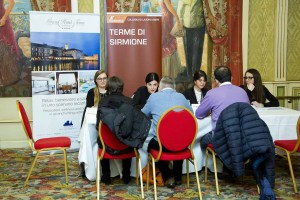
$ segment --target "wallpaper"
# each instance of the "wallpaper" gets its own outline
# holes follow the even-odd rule
[[[275,77],[274,66],[274,59],[275,37],[275,24],[276,0],[250,0],[249,17],[249,35],[248,61],[248,68],[256,68],[261,74],[264,81],[274,81]]]

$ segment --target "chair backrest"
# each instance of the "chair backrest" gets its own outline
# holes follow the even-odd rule
[[[100,121],[99,126],[99,136],[103,146],[103,144],[104,144],[112,149],[117,150],[123,150],[128,148],[128,146],[119,141],[116,136],[112,133],[106,124],[102,123],[102,121]]]
[[[32,136],[32,132],[30,124],[30,122],[27,115],[23,105],[19,100],[16,100],[16,104],[19,115],[20,118],[25,132],[28,140],[29,140],[29,144],[32,149],[33,149],[32,143],[34,143],[33,137]]]
[[[297,132],[297,142],[292,152],[293,154],[293,152],[297,152],[299,148],[300,144],[300,115],[297,122],[296,130]]]
[[[194,141],[196,137],[198,129],[197,121],[193,113],[186,108],[182,106],[175,106],[164,112],[164,113],[160,118],[158,122],[156,131],[158,140],[164,147],[171,151],[179,151],[183,150],[189,146],[192,149]]]

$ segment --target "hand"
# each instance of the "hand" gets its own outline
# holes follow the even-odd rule
[[[252,83],[248,83],[250,84],[247,84],[247,88],[251,91],[253,91],[255,87]]]
[[[6,19],[5,18],[1,18],[0,22],[0,26],[4,26],[6,23]]]
[[[265,106],[263,104],[256,101],[251,102],[252,106],[253,104],[254,106],[259,108],[263,108]]]

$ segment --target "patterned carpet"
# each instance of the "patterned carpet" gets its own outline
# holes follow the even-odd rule
[[[0,149],[0,155],[1,159],[0,166],[0,199],[18,199],[22,200],[31,199],[41,199],[45,200],[58,199],[96,199],[96,184],[85,179],[77,177],[79,173],[79,167],[77,161],[78,152],[68,153],[69,171],[69,185],[65,185],[63,159],[59,157],[50,157],[38,160],[37,164],[29,180],[27,187],[22,188],[32,161],[31,153],[29,149]],[[249,171],[242,179],[235,183],[229,183],[223,180],[219,181],[221,194],[218,197],[215,192],[215,188],[213,174],[209,174],[208,182],[204,183],[204,172],[200,172],[201,187],[203,195],[203,199],[258,199],[259,197],[255,183]],[[109,186],[101,184],[101,199],[108,199],[118,200],[127,199],[141,199],[140,188],[135,185],[134,179],[128,185],[124,185],[121,180],[117,177],[113,179],[113,185]],[[276,158],[276,186],[275,191],[277,199],[300,199],[300,194],[294,194],[287,163],[284,159]],[[170,189],[166,187],[158,187],[158,199],[176,200],[181,199],[198,199],[195,175],[191,173],[190,189],[187,189],[185,184],[174,189]],[[294,169],[297,183],[300,188],[300,158],[294,159]],[[145,191],[145,199],[153,199],[152,186],[149,191]]]

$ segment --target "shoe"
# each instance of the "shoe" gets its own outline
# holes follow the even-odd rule
[[[122,181],[123,179],[124,184],[128,184],[131,180],[131,177],[129,176],[123,176]]]
[[[80,172],[79,177],[86,178],[85,171],[85,163],[80,163]]]
[[[182,183],[181,179],[180,181],[175,181],[174,178],[171,178],[167,180],[166,185],[168,188],[175,188],[177,186],[181,185]]]
[[[110,185],[111,183],[111,178],[110,177],[102,176],[101,178],[101,182],[107,185]]]

